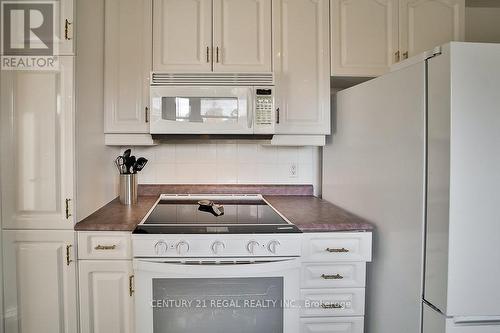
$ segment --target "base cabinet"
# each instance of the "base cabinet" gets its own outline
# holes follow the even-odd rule
[[[300,292],[304,305],[300,313],[300,333],[322,332],[337,333],[364,333],[366,270],[366,263],[372,261],[372,234],[368,232],[335,232],[333,233],[307,233],[303,235],[302,251],[301,288]]]
[[[75,262],[75,235],[73,231],[41,231],[25,230],[21,231],[3,230],[4,284],[4,317],[5,333],[77,333],[77,286]]]
[[[81,333],[132,333],[134,325],[133,298],[133,279],[132,262],[119,260],[115,261],[107,260],[81,260],[79,266],[80,319]]]

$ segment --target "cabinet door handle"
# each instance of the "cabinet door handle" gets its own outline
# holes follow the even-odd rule
[[[66,263],[68,267],[73,260],[70,259],[70,250],[72,246],[73,245],[67,245],[66,248]]]
[[[69,27],[72,23],[67,19],[65,19],[65,40],[70,40],[73,38],[69,37]]]
[[[344,307],[340,304],[332,303],[329,304],[321,303],[321,308],[326,309],[341,309]]]
[[[148,123],[149,123],[149,107],[145,107],[145,122]]]
[[[398,52],[395,52],[395,62],[399,62],[400,60],[400,51],[396,51]]]
[[[405,51],[403,54],[403,59],[407,59],[409,55],[408,51]]]
[[[73,215],[70,212],[70,205],[71,199],[67,198],[65,201],[65,213],[66,219],[68,219]]]
[[[208,45],[206,48],[206,62],[208,63],[210,62],[210,58],[209,54],[210,52],[210,48]]]
[[[129,296],[131,296],[132,297],[135,291],[134,288],[134,275],[130,275],[129,278]]]
[[[96,250],[112,250],[116,249],[117,245],[97,245],[97,246],[93,248]]]
[[[276,110],[276,124],[279,124],[280,122],[280,110],[279,106]]]
[[[332,253],[348,253],[349,251],[349,250],[343,247],[341,248],[326,248],[325,251]]]
[[[216,50],[216,62],[219,63],[219,48],[217,45]]]
[[[342,279],[345,278],[341,275],[340,274],[336,274],[332,275],[323,274],[320,276],[324,279],[328,279],[326,280],[332,279],[336,280],[338,279]]]

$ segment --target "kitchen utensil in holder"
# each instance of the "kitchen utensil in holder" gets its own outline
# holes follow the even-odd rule
[[[137,180],[137,174],[120,174],[120,202],[124,205],[132,205],[137,204],[137,189],[138,185]]]

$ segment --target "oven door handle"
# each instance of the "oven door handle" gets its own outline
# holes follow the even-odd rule
[[[199,264],[192,264],[184,262],[167,262],[161,259],[134,259],[133,264],[135,272],[146,272],[160,275],[165,274],[169,276],[184,277],[199,276],[263,276],[272,274],[280,277],[286,271],[300,268],[300,259],[296,258],[283,258],[282,260],[265,262],[243,263],[221,263],[215,264],[211,263],[207,260],[205,265],[203,262]]]

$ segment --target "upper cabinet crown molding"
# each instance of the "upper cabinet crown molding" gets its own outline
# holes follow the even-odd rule
[[[272,70],[271,59],[271,0],[153,0],[153,70],[163,72],[268,72]]]
[[[450,41],[464,41],[464,22],[465,0],[332,0],[331,13],[332,76],[356,76],[367,77],[380,75],[388,71],[391,65],[419,53],[423,52]]]

